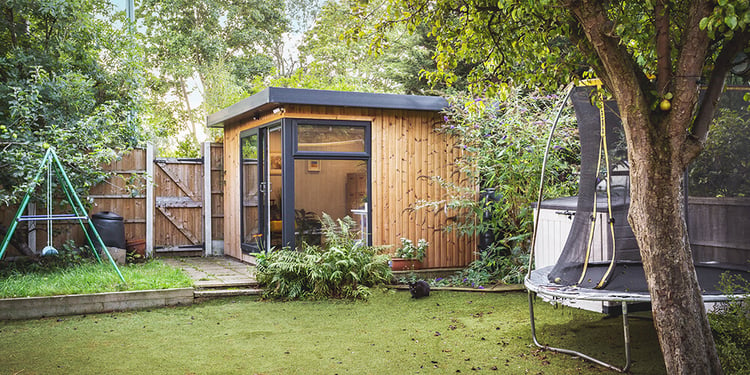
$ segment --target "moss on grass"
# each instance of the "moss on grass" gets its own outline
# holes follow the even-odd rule
[[[63,373],[91,374],[114,373],[226,374],[455,374],[459,373],[538,374],[598,374],[611,372],[571,356],[539,350],[531,343],[526,293],[465,293],[436,291],[425,299],[413,300],[406,291],[375,292],[368,302],[319,301],[261,302],[251,296],[214,300],[192,306],[133,312],[66,317],[19,322],[0,322],[1,372],[30,374]],[[540,338],[545,343],[577,349],[616,364],[624,361],[621,319],[605,319],[602,315],[570,308],[555,309],[549,304],[537,302],[535,307]],[[665,372],[651,322],[633,319],[631,326],[634,363],[632,373],[661,374]]]

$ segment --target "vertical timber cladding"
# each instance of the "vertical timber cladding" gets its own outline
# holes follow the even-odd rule
[[[203,248],[203,164],[202,159],[186,159],[156,158],[154,172],[155,196],[154,239],[154,247],[166,250],[178,248]]]
[[[373,220],[376,224],[373,244],[398,246],[402,237],[410,239],[415,242],[422,237],[431,243],[423,267],[432,268],[463,267],[473,261],[476,245],[473,237],[460,236],[455,232],[447,232],[443,229],[453,218],[454,214],[443,209],[417,208],[421,202],[434,202],[446,199],[449,192],[432,179],[437,176],[452,184],[462,185],[461,176],[454,164],[459,152],[445,136],[434,130],[440,123],[441,116],[433,112],[397,110],[383,110],[373,124],[373,153],[372,157],[373,175]]]
[[[241,233],[241,218],[240,214],[241,200],[242,195],[240,181],[240,133],[241,129],[249,127],[243,124],[226,124],[224,128],[224,155],[223,159],[224,171],[223,181],[224,187],[224,253],[238,259],[242,259],[241,244],[240,245]]]
[[[372,232],[373,244],[391,246],[390,251],[394,252],[402,236],[416,241],[422,237],[431,243],[423,267],[428,268],[464,267],[473,260],[476,247],[474,238],[460,236],[454,232],[446,232],[443,228],[452,219],[453,213],[444,210],[414,209],[420,201],[435,201],[445,199],[448,193],[443,187],[432,181],[432,177],[439,176],[454,184],[461,184],[461,176],[454,164],[459,152],[446,137],[434,131],[440,122],[441,117],[438,113],[426,111],[349,108],[328,106],[284,105],[284,113],[265,115],[255,120],[225,124],[225,211],[227,218],[225,222],[225,253],[240,258],[240,214],[239,135],[240,131],[263,125],[283,117],[317,119],[370,121],[372,125]]]

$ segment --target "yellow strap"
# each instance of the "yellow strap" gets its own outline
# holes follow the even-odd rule
[[[609,226],[612,243],[612,252],[610,264],[607,270],[595,288],[602,288],[605,284],[614,267],[615,263],[616,245],[615,241],[614,218],[612,213],[611,192],[610,188],[611,186],[611,174],[609,170],[610,164],[608,154],[608,149],[606,143],[606,127],[605,116],[604,101],[602,95],[600,94],[601,105],[600,112],[600,119],[601,137],[604,144],[604,154],[607,171],[607,180],[606,187],[609,222]]]
[[[579,286],[583,281],[587,271],[594,235],[595,228],[597,219],[596,210],[597,206],[597,202],[596,187],[595,189],[593,199],[593,209],[590,228],[587,243],[586,254],[581,275],[577,283]],[[596,170],[598,175],[601,164],[602,143],[600,139],[599,145],[598,160]]]

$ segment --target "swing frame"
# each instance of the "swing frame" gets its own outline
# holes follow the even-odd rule
[[[98,263],[103,263],[94,244],[95,240],[107,256],[110,263],[122,282],[126,282],[116,263],[112,257],[97,230],[88,216],[87,212],[75,191],[62,165],[53,148],[49,147],[45,154],[34,178],[31,182],[0,247],[0,258],[1,260],[20,221],[47,221],[76,220],[82,228],[88,243]],[[70,214],[62,214],[32,215],[22,215],[30,200],[33,193],[41,181],[40,178],[46,167],[48,174],[48,183],[51,176],[50,169],[52,169],[61,185],[66,197],[74,212]],[[51,197],[48,196],[47,206],[51,205]],[[83,224],[88,222],[88,228]],[[51,233],[51,228],[47,231]]]

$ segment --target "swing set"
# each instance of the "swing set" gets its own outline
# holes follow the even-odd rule
[[[112,266],[122,282],[125,284],[125,280],[97,230],[89,218],[88,214],[76,193],[53,148],[51,146],[47,150],[34,178],[29,186],[4,239],[0,248],[0,258],[1,260],[19,223],[25,221],[47,221],[47,244],[42,251],[42,256],[50,256],[58,254],[52,243],[52,221],[68,221],[73,220],[77,221],[83,230],[89,245],[99,264],[103,263],[94,244],[94,240],[107,256]],[[30,200],[32,194],[40,183],[40,179],[46,170],[46,205],[47,209],[45,215],[22,215]],[[52,214],[52,180],[53,174],[60,183],[68,202],[73,209],[73,213],[61,214]],[[87,228],[84,223],[89,224]]]

